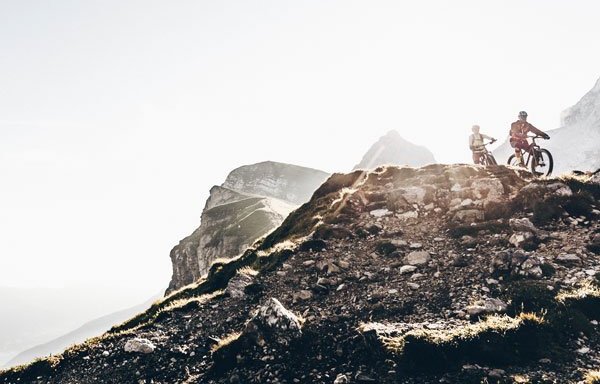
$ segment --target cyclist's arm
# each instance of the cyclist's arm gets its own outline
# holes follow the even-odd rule
[[[540,136],[545,137],[546,135],[544,132],[538,129],[531,124],[529,122],[528,127],[528,132],[531,132],[538,136]]]
[[[485,139],[492,140],[494,140],[494,138],[490,136],[483,134],[482,133],[482,137]]]
[[[474,149],[473,144],[474,140],[474,136],[473,134],[469,136],[469,147],[472,151]]]

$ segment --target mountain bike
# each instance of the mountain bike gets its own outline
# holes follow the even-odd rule
[[[485,143],[481,146],[477,152],[479,153],[479,160],[477,163],[485,166],[496,165],[497,165],[497,162],[493,155],[486,147],[488,145],[493,144],[496,140],[494,139],[487,143]]]
[[[546,149],[541,148],[540,146],[536,144],[535,140],[544,137],[535,135],[537,136],[527,136],[533,140],[526,152],[526,157],[521,149],[521,158],[525,160],[524,164],[520,164],[518,159],[515,154],[511,155],[506,164],[513,166],[517,166],[530,167],[532,174],[537,177],[542,176],[548,176],[552,173],[553,167],[553,158],[550,152]]]

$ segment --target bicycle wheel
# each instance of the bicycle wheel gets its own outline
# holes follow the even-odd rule
[[[551,154],[547,149],[541,149],[536,152],[532,158],[531,167],[531,172],[536,176],[548,176],[552,173],[553,167],[553,159]]]
[[[497,162],[493,155],[489,154],[485,156],[485,164],[488,165],[497,165]]]
[[[507,162],[508,165],[518,167],[516,166],[520,166],[520,163],[517,157],[514,154],[510,156]]]

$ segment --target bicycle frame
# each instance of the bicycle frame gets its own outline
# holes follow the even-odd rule
[[[529,163],[532,158],[535,154],[536,153],[540,151],[540,147],[536,144],[535,140],[538,136],[529,136],[532,140],[532,142],[529,147],[527,151],[525,151],[527,155],[526,161],[525,162],[524,152],[523,150],[520,149],[521,155],[524,160],[525,167],[529,167]]]
[[[496,141],[492,141],[490,142],[484,143],[478,151],[479,153],[479,159],[480,159],[478,164],[484,164],[485,162],[485,158],[489,156],[493,156],[492,152],[488,150],[487,145],[489,145],[495,142]]]

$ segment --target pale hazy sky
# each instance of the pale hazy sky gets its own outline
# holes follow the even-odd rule
[[[440,162],[469,162],[467,139],[472,124],[480,123],[483,132],[503,139],[518,110],[527,109],[531,121],[541,129],[558,128],[560,112],[583,96],[600,76],[600,52],[598,48],[600,2],[596,0],[442,1],[313,0],[295,1],[150,1],[60,1],[0,0],[0,285],[41,285],[88,284],[137,290],[146,297],[167,286],[171,271],[169,249],[196,227],[210,186],[221,183],[229,171],[239,165],[270,159],[334,171],[349,170],[376,139],[390,129],[397,129],[406,139],[429,147]]]

